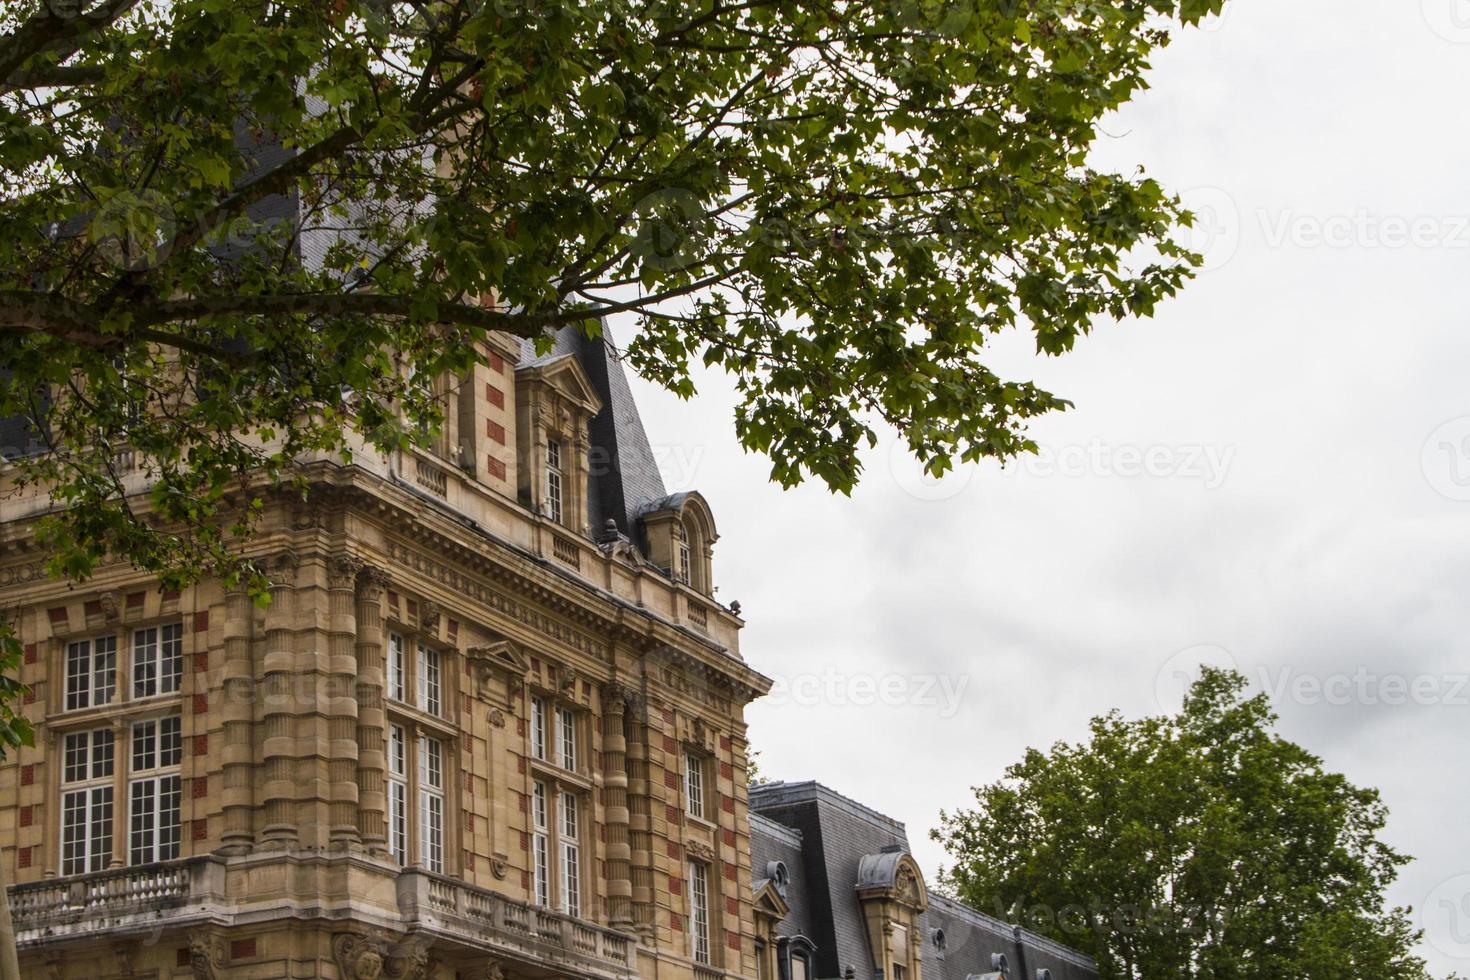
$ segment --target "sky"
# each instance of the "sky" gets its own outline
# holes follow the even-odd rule
[[[1132,717],[1174,710],[1199,662],[1234,665],[1271,697],[1282,731],[1357,784],[1379,788],[1392,814],[1384,838],[1414,858],[1390,893],[1427,930],[1421,951],[1437,975],[1470,971],[1470,861],[1464,828],[1470,801],[1470,279],[1470,0],[1229,0],[1225,16],[1155,54],[1149,90],[1108,123],[1095,160],[1123,173],[1141,165],[1202,216],[1191,243],[1207,257],[1206,271],[1152,320],[1102,323],[1066,357],[1039,359],[1023,333],[1005,337],[988,356],[1006,375],[1033,378],[1077,405],[1031,426],[1042,453],[1012,466],[972,465],[935,484],[887,442],[868,457],[866,479],[849,500],[812,485],[785,492],[769,482],[767,461],[741,451],[733,433],[731,389],[719,375],[701,375],[701,396],[689,404],[635,381],[645,421],[671,488],[699,488],[711,502],[721,535],[714,557],[720,599],[744,605],[743,656],[778,686],[748,710],[750,737],[767,778],[818,781],[907,823],[910,843],[931,882],[946,859],[927,831],[1030,748],[1083,737],[1089,718],[1115,708]]]

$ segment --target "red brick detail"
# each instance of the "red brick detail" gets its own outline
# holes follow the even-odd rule
[[[130,609],[135,609],[143,606],[145,602],[145,593],[141,591],[127,594],[125,601],[126,607]],[[173,590],[163,595],[165,599],[171,598],[176,600],[179,595],[177,590]]]
[[[664,781],[666,786],[670,788],[677,788],[679,784],[678,776],[673,770],[665,770],[664,775]]]
[[[48,614],[50,622],[54,625],[59,623],[63,624],[67,623],[69,618],[67,609],[64,607],[55,607],[48,609]]]
[[[736,845],[736,838],[735,831],[731,829],[724,829],[722,832],[722,837],[725,844],[732,847]]]
[[[666,807],[666,821],[672,824],[678,824],[680,816],[680,810],[676,807],[671,805]]]
[[[18,868],[29,868],[31,865],[31,847],[23,847],[18,849],[17,855]]]
[[[38,658],[38,653],[37,644],[33,642],[25,645],[24,650],[24,663],[29,664],[37,663]]]
[[[492,420],[486,419],[486,434],[489,439],[501,445],[506,445],[506,434],[504,426]]]
[[[521,884],[523,889],[528,891],[530,888],[530,876],[528,871],[521,871]]]
[[[519,798],[519,808],[521,812],[528,812],[529,808],[529,796],[525,794],[517,794]]]
[[[89,600],[84,605],[84,614],[89,617],[102,615],[102,606],[100,600]]]
[[[19,827],[28,827],[32,825],[34,821],[34,811],[32,806],[25,806],[20,809],[19,818]]]
[[[487,362],[490,368],[499,373],[503,373],[505,366],[504,360],[498,353],[492,352],[488,352]]]
[[[208,755],[208,734],[202,734],[194,736],[193,743],[193,755],[196,757],[204,757]]]
[[[723,779],[733,779],[733,769],[730,763],[724,762],[720,762],[720,777]]]
[[[193,695],[193,712],[196,714],[203,714],[207,712],[208,708],[208,699],[207,695],[202,693]]]
[[[727,795],[721,796],[721,808],[724,812],[733,814],[735,811],[733,796]]]
[[[207,819],[197,819],[192,822],[192,839],[196,841],[202,841],[207,839],[208,833],[208,823]]]
[[[192,798],[199,799],[207,797],[208,793],[208,776],[197,776],[192,781]]]
[[[390,589],[387,593],[387,599],[390,606],[397,606],[399,599],[398,593]]]
[[[674,875],[669,875],[669,890],[674,896],[682,895],[682,882],[680,878]]]
[[[663,745],[665,753],[674,753],[676,750],[676,742],[671,736],[665,735],[663,738]]]
[[[674,840],[668,840],[666,846],[667,853],[670,858],[676,859],[680,857],[680,847]]]
[[[176,950],[176,967],[185,967],[190,966],[192,961],[189,947],[181,947]]]
[[[474,853],[466,850],[463,856],[463,865],[466,870],[473,870],[474,866]]]
[[[682,932],[684,927],[681,915],[671,912],[670,915],[670,927],[677,932]]]
[[[465,792],[468,796],[473,794],[473,774],[467,771],[465,774]]]
[[[256,939],[252,937],[231,941],[230,956],[232,960],[257,957]]]
[[[448,619],[447,628],[448,635],[451,640],[457,638],[460,626],[459,621],[455,619]],[[465,699],[468,701],[468,697]]]
[[[526,736],[526,720],[520,717],[517,721],[518,735],[522,737]]]
[[[726,879],[732,881],[736,880],[737,874],[737,868],[735,863],[723,863],[723,874]]]
[[[525,774],[527,770],[527,764],[525,756],[517,756],[517,766],[519,774]]]
[[[195,673],[202,673],[207,672],[208,666],[208,652],[200,652],[193,655],[193,669]]]
[[[731,916],[738,916],[739,912],[739,903],[737,899],[733,897],[727,897],[725,900],[726,913]]]
[[[739,934],[734,931],[726,930],[726,945],[733,950],[740,950],[741,946],[741,942]]]
[[[194,632],[206,632],[209,627],[209,614],[208,610],[203,610],[195,613],[193,626]]]
[[[719,739],[719,743],[721,751],[729,751],[731,748],[731,740],[729,736],[725,735],[721,735]]]
[[[529,838],[525,831],[519,832],[520,849],[523,851],[529,851]]]
[[[26,764],[21,767],[20,785],[25,786],[33,785],[34,780],[34,764]]]
[[[168,602],[173,601],[177,601],[180,597],[180,590],[176,589],[170,589],[162,591],[161,596],[162,601]],[[131,596],[129,598],[131,602]]]
[[[672,725],[674,721],[674,713],[672,709],[668,708],[662,708],[662,716],[664,723]]]
[[[504,408],[504,393],[498,388],[487,382],[485,386],[485,398],[491,404],[499,408]]]
[[[418,605],[416,600],[409,599],[411,600],[407,600],[406,606],[409,617],[413,618],[417,618]]]
[[[490,475],[497,479],[506,479],[507,471],[505,464],[493,456],[487,456],[487,470]]]

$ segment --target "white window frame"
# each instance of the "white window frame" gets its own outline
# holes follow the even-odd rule
[[[681,584],[692,585],[692,555],[688,535],[681,525],[676,526],[678,565],[675,571],[676,578]]]
[[[438,874],[444,873],[445,838],[445,750],[443,741],[433,736],[419,736],[419,844],[420,864],[427,871]]]
[[[181,790],[182,724],[179,714],[133,721],[129,730],[128,844],[129,865],[139,865],[174,859],[180,855],[182,843],[182,795]]]
[[[418,708],[431,715],[438,716],[443,715],[443,657],[440,651],[421,642],[417,645],[417,661],[416,692]]]
[[[570,708],[560,707],[555,711],[559,764],[566,770],[576,772],[578,764],[577,714]]]
[[[111,862],[113,851],[114,791],[117,760],[117,741],[111,728],[99,728],[65,734],[62,738],[62,752],[60,833],[62,874],[66,876],[104,871]],[[68,839],[68,826],[78,829],[81,837]],[[79,849],[69,852],[69,844],[80,844]],[[73,822],[73,814],[80,818]],[[80,772],[75,771],[79,762]]]
[[[705,802],[705,760],[695,753],[685,750],[685,808],[687,814],[701,820],[707,819]]]
[[[407,864],[409,835],[408,820],[408,796],[407,735],[404,725],[390,722],[388,736],[387,827],[387,842],[390,855],[400,866]]]
[[[711,959],[708,865],[690,859],[687,866],[687,888],[689,899],[689,925],[691,957],[695,962],[708,965]]]
[[[560,440],[549,437],[546,448],[546,504],[547,516],[558,524],[563,523],[564,509],[564,483],[562,465],[563,454]]]
[[[64,709],[69,711],[101,706],[113,703],[117,696],[117,636],[113,633],[73,641],[67,644],[65,658]]]
[[[580,916],[581,896],[580,805],[578,796],[570,791],[563,790],[559,795],[560,821],[558,825],[561,892],[560,897],[560,908],[562,912],[574,916]]]
[[[531,698],[530,723],[531,756],[538,761],[550,761],[548,750],[548,705],[546,699],[538,695]]]
[[[407,672],[406,668],[407,648],[404,636],[396,632],[389,632],[387,667],[387,686],[389,699],[402,703],[407,703]]]
[[[548,908],[551,902],[550,887],[550,824],[548,788],[545,782],[536,779],[533,783],[531,804],[532,816],[532,900],[534,904]]]
[[[155,626],[141,627],[132,631],[131,654],[132,698],[136,699],[179,693],[183,669],[183,656],[182,651],[183,629],[181,623],[175,622]]]

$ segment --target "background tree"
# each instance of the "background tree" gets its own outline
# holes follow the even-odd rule
[[[1205,668],[1177,716],[1124,720],[1117,712],[1092,720],[1089,742],[1031,751],[999,781],[975,790],[976,809],[943,815],[933,838],[944,844],[955,863],[942,876],[943,886],[977,908],[1004,915],[1095,956],[1103,978],[1200,978],[1204,980],[1339,980],[1346,977],[1426,978],[1424,963],[1411,953],[1418,936],[1403,909],[1385,907],[1384,891],[1407,860],[1378,839],[1387,815],[1377,793],[1323,770],[1320,759],[1274,733],[1275,716],[1264,695],[1248,696],[1242,675]]]

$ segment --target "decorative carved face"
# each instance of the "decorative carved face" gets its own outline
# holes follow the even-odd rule
[[[369,946],[358,950],[351,963],[352,974],[358,980],[377,980],[383,974],[383,958],[376,948]]]

